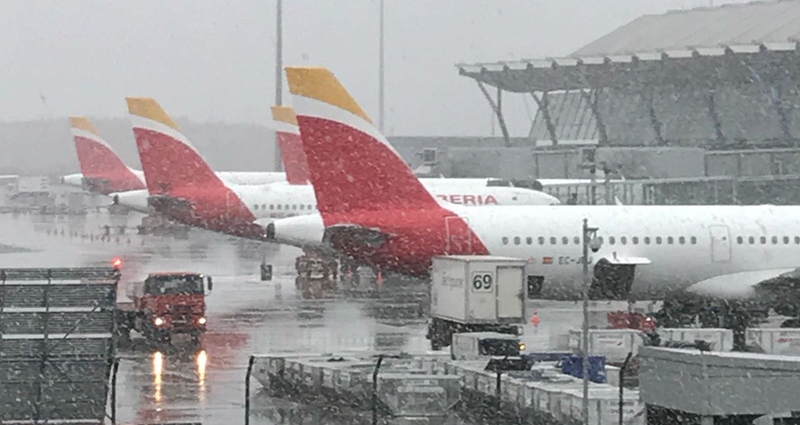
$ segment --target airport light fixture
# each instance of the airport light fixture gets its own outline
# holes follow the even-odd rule
[[[582,343],[582,368],[583,390],[582,413],[582,425],[588,425],[589,421],[588,377],[589,325],[589,291],[591,284],[591,277],[589,271],[589,263],[588,259],[590,247],[593,252],[597,252],[600,248],[602,243],[597,236],[598,228],[588,227],[588,219],[584,218],[583,223],[583,255],[582,259],[583,265],[583,275],[582,296],[583,306]]]

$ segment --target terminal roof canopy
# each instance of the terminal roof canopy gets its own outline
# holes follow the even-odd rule
[[[800,37],[800,0],[778,0],[675,11],[660,15],[643,16],[594,41],[563,58],[550,58],[490,63],[458,64],[460,73],[484,83],[514,92],[552,91],[588,88],[630,86],[631,81],[649,85],[662,83],[683,84],[691,80],[709,80],[705,76],[723,78],[728,82],[742,79],[747,82],[752,79],[749,73],[733,69],[725,70],[724,76],[718,75],[721,61],[736,54],[738,64],[742,56],[754,57],[766,52],[774,54],[770,61],[796,59],[797,41]],[[677,66],[694,74],[679,81],[664,80],[663,75],[676,74]],[[792,67],[790,78],[796,80],[797,67]],[[703,75],[703,69],[710,74]]]

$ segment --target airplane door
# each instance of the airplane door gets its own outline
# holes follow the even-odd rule
[[[728,226],[709,226],[711,241],[712,261],[717,262],[726,262],[731,260],[731,244]]]
[[[471,247],[471,232],[468,226],[469,221],[465,218],[455,217],[445,217],[446,237],[446,243],[445,250],[447,255],[462,254],[467,254],[472,252]]]

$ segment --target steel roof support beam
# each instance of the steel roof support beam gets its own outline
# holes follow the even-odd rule
[[[583,68],[577,65],[576,70],[585,87],[589,89],[589,93],[581,87],[580,91],[581,95],[589,105],[592,113],[594,117],[599,138],[599,146],[608,146],[609,144],[605,124],[600,114],[598,105],[600,94],[600,89],[594,87],[587,78]]]
[[[495,103],[482,81],[476,80],[479,87],[484,96],[497,117],[500,128],[503,134],[505,147],[510,147],[510,136],[502,112],[502,90],[499,83],[497,87],[497,100]]]
[[[605,125],[599,111],[598,103],[600,92],[599,94],[599,89],[591,89],[588,92],[584,89],[580,89],[581,96],[586,100],[595,119],[597,129],[599,138],[599,146],[608,146],[609,144]]]
[[[533,98],[537,104],[539,111],[542,115],[544,121],[553,146],[558,146],[558,140],[555,127],[551,119],[549,108],[548,92],[543,90],[541,98],[537,96],[535,92],[530,93]]]
[[[646,99],[650,121],[656,137],[657,141],[659,145],[664,146],[666,143],[661,133],[661,122],[659,121],[654,108],[654,100],[656,92],[656,87],[650,87],[650,89],[645,91],[643,89],[642,95],[647,97]]]
[[[716,109],[715,97],[715,93],[714,89],[709,89],[707,93],[707,103],[708,113],[711,120],[713,124],[716,135],[717,142],[724,145],[725,139],[724,134],[722,130],[722,126]]]

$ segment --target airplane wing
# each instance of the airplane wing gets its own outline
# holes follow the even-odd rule
[[[608,257],[603,257],[602,259],[607,261],[611,264],[616,265],[644,265],[651,264],[651,260],[645,257],[626,257],[613,255]]]
[[[792,268],[776,269],[741,272],[717,276],[695,283],[686,290],[699,295],[706,295],[731,299],[753,298],[761,291],[768,291],[777,289],[789,279],[800,279],[800,269]]]

